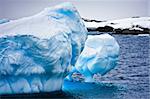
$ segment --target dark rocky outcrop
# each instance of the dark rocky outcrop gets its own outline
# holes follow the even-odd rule
[[[96,23],[103,22],[107,22],[105,20],[101,21],[93,19],[91,19],[81,18],[86,22],[98,22]]]
[[[114,28],[110,26],[103,26],[105,27],[100,27],[96,28],[96,31],[103,32],[113,32]]]

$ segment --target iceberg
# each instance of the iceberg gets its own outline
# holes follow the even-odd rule
[[[0,19],[0,24],[2,24],[10,21],[7,19]]]
[[[80,54],[84,47],[85,41],[87,37],[87,30],[83,23],[83,21],[80,16],[76,9],[72,4],[68,3],[64,3],[54,7],[45,9],[39,13],[33,16],[23,18],[0,24],[0,94],[33,93],[46,92],[50,92],[54,91],[61,90],[62,84],[63,84],[63,80],[68,72],[67,68],[71,65],[75,64]]]
[[[66,78],[67,79],[71,81],[72,80],[72,75],[74,72],[78,72],[85,76],[85,82],[94,82],[93,77],[93,75],[98,73],[102,75],[104,75],[117,66],[117,64],[119,53],[119,46],[115,38],[108,34],[102,34],[100,35],[89,35],[85,43],[85,45],[84,49],[80,55],[75,65],[75,67],[73,67],[70,73]]]

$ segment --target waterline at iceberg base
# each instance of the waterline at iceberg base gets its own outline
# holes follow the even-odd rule
[[[73,5],[69,3],[65,3],[54,7],[45,9],[41,12],[33,16],[11,21],[0,24],[0,77],[1,75],[0,82],[0,94],[13,94],[28,93],[51,92],[61,90],[63,82],[63,80],[68,72],[67,68],[71,65],[74,65],[81,51],[84,47],[84,44],[87,37],[87,30],[83,23],[81,18],[79,14]]]

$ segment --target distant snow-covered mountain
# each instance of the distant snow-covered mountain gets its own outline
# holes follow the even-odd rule
[[[116,20],[112,20],[104,21],[93,20],[85,19],[83,18],[85,24],[89,31],[93,31],[106,32],[124,33],[134,33],[138,34],[145,33],[150,33],[150,17],[131,17],[133,18],[128,18]]]

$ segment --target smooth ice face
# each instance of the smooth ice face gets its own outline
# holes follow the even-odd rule
[[[108,34],[101,34],[103,35],[98,35],[88,36],[88,38],[85,44],[85,47],[83,51],[79,57],[75,66],[78,71],[86,77],[85,80],[85,81],[89,82],[93,81],[92,76],[97,73],[101,74],[102,75],[106,74],[108,72],[114,68],[117,64],[119,53],[119,46],[117,42],[113,37]]]
[[[53,91],[60,90],[64,78],[67,71],[67,67],[71,64],[75,63],[76,60],[84,46],[87,31],[83,23],[81,18],[73,5],[69,3],[65,3],[52,8],[47,8],[43,11],[33,16],[20,19],[1,24],[0,25],[0,83],[0,94],[26,93],[43,92],[49,92]]]

